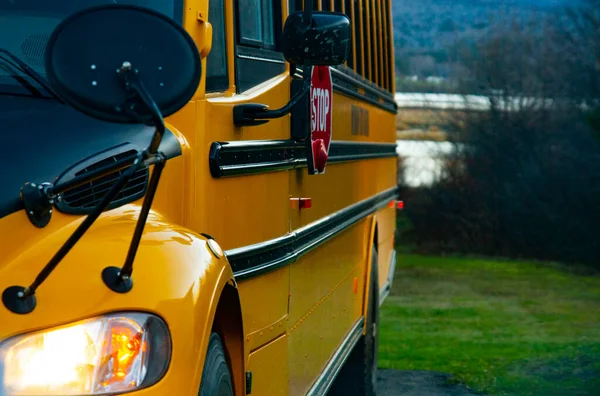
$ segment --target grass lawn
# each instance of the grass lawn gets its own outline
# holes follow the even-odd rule
[[[533,263],[473,258],[439,257],[399,254],[393,290],[381,309],[379,367],[407,370],[430,370],[451,373],[456,380],[477,391],[500,395],[600,395],[600,277],[577,275],[559,267]]]

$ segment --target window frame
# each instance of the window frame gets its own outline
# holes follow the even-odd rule
[[[286,71],[286,62],[280,49],[282,36],[283,22],[282,2],[279,0],[260,0],[261,6],[261,14],[264,19],[270,12],[263,6],[268,3],[272,8],[273,34],[274,44],[265,43],[264,37],[264,20],[262,25],[263,29],[262,40],[254,40],[241,37],[240,20],[240,2],[246,0],[234,0],[234,15],[235,27],[234,32],[235,38],[234,43],[235,71],[236,89],[238,93],[243,92],[265,81]]]
[[[243,37],[240,27],[241,26],[240,17],[240,2],[246,1],[248,0],[235,0],[235,19],[236,25],[235,32],[237,45],[252,47],[272,52],[276,52],[280,47],[281,36],[280,32],[283,26],[281,15],[281,2],[276,0],[256,0],[261,6],[261,40]],[[266,4],[271,4],[272,8],[272,23],[274,44],[265,43],[265,31],[266,29],[264,21],[268,19],[269,12],[267,10],[264,6]]]

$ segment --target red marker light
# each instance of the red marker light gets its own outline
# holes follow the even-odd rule
[[[390,201],[388,205],[389,208],[393,208],[397,205],[395,205],[395,201]]]
[[[299,203],[300,210],[301,209],[308,209],[312,208],[312,199],[310,198],[300,198]]]
[[[290,198],[291,208],[300,210],[301,209],[308,209],[312,208],[312,199],[310,198]]]
[[[403,201],[398,201],[397,204],[397,209],[401,209],[400,210],[404,208],[404,204]]]

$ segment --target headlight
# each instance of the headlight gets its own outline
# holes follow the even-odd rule
[[[8,340],[0,346],[0,386],[0,395],[100,395],[110,393],[131,391],[152,385],[160,379],[168,367],[171,351],[171,343],[168,329],[164,321],[153,315],[138,313],[123,313],[104,316],[79,322],[62,327],[16,337]]]

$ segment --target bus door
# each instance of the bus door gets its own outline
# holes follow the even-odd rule
[[[218,241],[226,252],[233,269],[239,290],[244,327],[246,352],[249,352],[247,370],[252,373],[252,393],[276,395],[287,393],[287,346],[286,327],[288,316],[289,279],[290,267],[286,265],[265,268],[264,264],[272,261],[274,253],[267,249],[289,233],[289,172],[271,168],[266,164],[283,149],[276,143],[289,138],[289,116],[258,125],[236,125],[233,117],[234,109],[245,104],[259,103],[274,109],[284,106],[290,99],[289,73],[282,54],[277,51],[277,33],[282,29],[282,3],[264,0],[235,2],[220,0],[209,0],[208,18],[213,30],[213,43],[205,67],[207,99],[198,110],[201,125],[196,137],[200,142],[197,155],[207,160],[210,166],[199,170],[197,204],[205,209],[198,219],[203,229]]]
[[[327,75],[316,78],[317,68],[311,74],[314,78],[309,98],[308,117],[300,118],[292,114],[292,133],[300,135],[299,129],[322,131],[330,129],[333,139],[330,143],[330,159],[322,174],[311,174],[312,169],[320,164],[298,168],[290,172],[290,188],[291,204],[290,221],[291,229],[298,235],[300,255],[291,267],[290,300],[290,334],[289,338],[290,364],[295,369],[290,374],[290,394],[304,394],[319,376],[334,352],[361,315],[366,237],[363,227],[357,226],[345,227],[348,219],[344,211],[359,199],[360,181],[354,164],[333,162],[341,146],[340,141],[349,140],[351,119],[349,101],[333,91],[330,72],[323,67],[318,71]],[[312,160],[307,154],[307,163]]]

